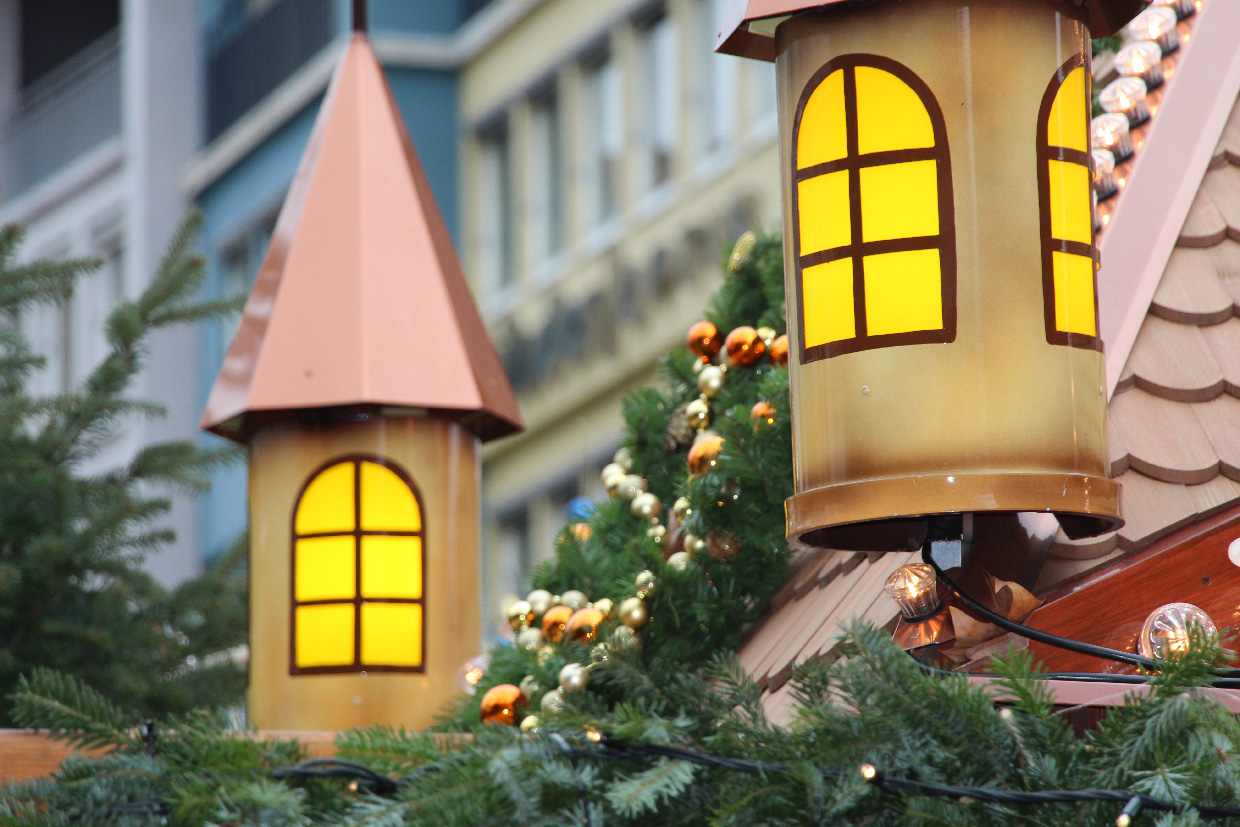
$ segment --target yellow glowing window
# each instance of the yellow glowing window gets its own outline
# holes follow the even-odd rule
[[[956,332],[954,225],[949,152],[942,113],[926,84],[907,68],[889,59],[870,55],[847,55],[830,61],[808,82],[797,109],[793,156],[794,241],[797,253],[797,294],[802,362],[885,346],[954,341]]]
[[[1037,141],[1042,250],[1044,313],[1047,339],[1049,343],[1102,350],[1099,337],[1096,289],[1097,252],[1095,247],[1091,186],[1091,156],[1089,151],[1090,81],[1089,66],[1080,54],[1063,65],[1053,77],[1041,103]]]
[[[424,646],[424,541],[420,501],[406,472],[379,458],[356,457],[336,461],[312,476],[300,495],[293,518],[292,559],[293,574],[291,670],[293,674],[347,672],[368,669],[386,671],[422,671]]]

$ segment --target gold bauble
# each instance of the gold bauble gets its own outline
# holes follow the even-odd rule
[[[750,259],[756,246],[756,235],[751,231],[745,231],[735,243],[728,262],[728,270],[732,273],[738,273],[743,265]]]
[[[741,549],[741,544],[739,539],[733,532],[719,528],[713,528],[707,535],[705,542],[706,549],[711,558],[721,562],[728,562],[735,558]]]
[[[703,399],[700,398],[689,403],[685,409],[685,417],[688,424],[692,427],[698,430],[702,430],[708,426],[710,421],[710,411],[709,404]]]
[[[722,342],[717,327],[709,321],[700,321],[692,325],[687,335],[687,347],[704,363],[708,363],[721,350]]]
[[[616,493],[617,497],[623,500],[631,501],[643,492],[646,484],[643,478],[637,475],[630,474],[625,476]]]
[[[768,347],[770,346],[777,335],[776,331],[769,327],[758,327],[756,332],[760,340]]]
[[[690,500],[686,497],[681,496],[673,503],[672,512],[677,521],[683,523],[687,516],[692,512]]]
[[[649,621],[649,613],[645,603],[640,597],[629,597],[622,602],[619,609],[619,617],[622,623],[627,627],[634,630],[642,628]]]
[[[541,628],[526,628],[517,633],[515,644],[518,648],[530,651],[537,649],[544,643],[545,638]]]
[[[569,590],[562,593],[560,602],[563,605],[575,611],[588,605],[589,601],[587,596],[582,592],[578,590]]]
[[[649,527],[646,532],[647,536],[653,539],[660,545],[665,545],[667,541],[667,529],[665,526],[656,524]]]
[[[528,628],[535,618],[535,613],[530,603],[524,600],[518,600],[509,606],[507,613],[507,619],[510,626],[514,631],[519,631],[523,629]]]
[[[548,591],[544,589],[537,589],[532,591],[527,595],[526,600],[532,607],[536,616],[541,616],[553,605],[552,594]]]
[[[643,492],[632,499],[631,508],[633,515],[644,521],[656,520],[662,513],[662,505],[657,496],[648,492]]]
[[[692,534],[685,534],[683,544],[685,553],[691,558],[695,556],[701,551],[704,546],[704,541]]]
[[[530,733],[536,730],[540,722],[538,716],[532,714],[524,717],[521,722],[519,728],[522,733]]]
[[[564,702],[563,693],[558,689],[553,689],[546,693],[541,700],[540,707],[541,711],[546,714],[552,714],[560,712],[564,707]]]
[[[581,522],[571,524],[570,532],[574,539],[581,543],[585,541],[592,535],[592,529],[587,523]]]
[[[612,634],[612,645],[617,651],[628,652],[640,648],[641,640],[635,630],[626,625],[621,625],[614,630]]]
[[[627,473],[632,471],[634,462],[631,451],[627,448],[623,447],[617,450],[613,458],[613,462],[620,467]]]
[[[611,617],[613,613],[614,607],[613,601],[607,598],[603,598],[592,603],[592,608],[596,609],[602,613],[606,617]]]
[[[698,375],[698,386],[702,394],[711,398],[716,397],[725,385],[725,375],[723,369],[717,366],[710,365],[702,368]]]
[[[528,698],[538,694],[542,688],[537,679],[530,675],[526,675],[518,685],[520,689]]]
[[[788,338],[786,333],[777,337],[770,345],[770,359],[773,365],[786,368],[788,364]]]
[[[601,481],[606,484],[608,478],[617,474],[623,475],[628,473],[628,469],[625,468],[618,463],[613,462],[604,466],[600,474]]]
[[[686,551],[681,551],[673,554],[668,558],[667,563],[674,569],[678,571],[683,571],[687,570],[691,563],[691,557]]]
[[[642,599],[648,597],[656,591],[657,579],[654,573],[649,570],[644,570],[635,577],[636,595]]]
[[[536,659],[538,666],[543,666],[555,655],[555,648],[549,644],[544,644],[537,650]]]
[[[597,639],[597,627],[606,620],[606,616],[603,612],[596,608],[585,607],[575,612],[568,621],[565,627],[563,636],[569,640],[575,642],[592,643]]]
[[[568,663],[561,670],[559,674],[559,682],[560,690],[565,693],[572,693],[584,690],[589,682],[589,673],[585,666],[577,663]]]
[[[735,329],[728,334],[725,345],[729,359],[733,363],[745,366],[754,365],[763,355],[766,351],[766,346],[753,328],[748,326],[742,326]]]
[[[551,607],[544,613],[542,623],[542,630],[547,639],[553,643],[560,642],[565,626],[573,613],[573,609],[565,605]]]
[[[618,472],[604,478],[603,482],[605,489],[609,496],[613,497],[617,497],[621,488],[628,479],[628,475],[622,472]]]
[[[688,454],[687,462],[691,474],[699,474],[712,468],[717,464],[718,457],[724,443],[724,438],[716,434],[706,434],[701,436],[695,441]]]
[[[519,687],[509,684],[501,684],[490,689],[483,697],[480,704],[481,719],[484,724],[495,724],[512,725],[516,724],[519,709],[528,703],[528,699]]]

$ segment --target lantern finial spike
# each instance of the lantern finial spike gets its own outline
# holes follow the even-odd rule
[[[352,30],[355,32],[366,33],[368,26],[368,0],[352,0]]]

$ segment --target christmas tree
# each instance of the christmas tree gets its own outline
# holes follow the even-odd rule
[[[530,594],[509,611],[514,634],[467,674],[478,693],[447,712],[434,731],[415,734],[378,726],[339,733],[337,759],[309,761],[295,743],[239,737],[219,714],[183,714],[151,727],[76,679],[40,670],[14,693],[14,716],[23,726],[47,728],[74,744],[111,749],[102,759],[71,758],[52,779],[11,787],[0,806],[5,823],[495,825],[1060,824],[1197,823],[1238,815],[1240,721],[1196,689],[1219,679],[1219,642],[1206,638],[1147,677],[1149,694],[1113,711],[1083,736],[1072,730],[1026,654],[1012,654],[987,666],[1005,703],[960,674],[925,667],[871,627],[852,628],[838,651],[844,656],[803,665],[792,680],[796,709],[788,727],[770,722],[758,688],[737,665],[732,653],[789,570],[781,506],[792,489],[780,242],[746,235],[727,259],[723,282],[704,319],[661,365],[662,388],[635,391],[625,402],[625,442],[602,476],[611,497],[559,534],[555,557],[530,576]]]

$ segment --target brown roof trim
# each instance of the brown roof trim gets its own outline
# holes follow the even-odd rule
[[[1147,140],[1099,245],[1102,265],[1098,278],[1101,332],[1107,348],[1108,397],[1114,393],[1188,214],[1240,90],[1240,49],[1236,48],[1236,32],[1240,31],[1240,2],[1204,2],[1162,104],[1151,124]]]

